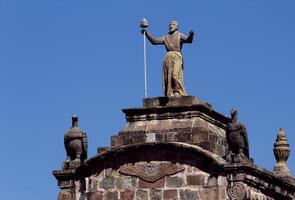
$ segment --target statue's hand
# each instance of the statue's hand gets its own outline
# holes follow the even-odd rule
[[[141,29],[141,33],[144,34],[146,31],[146,29]]]
[[[193,36],[194,35],[194,31],[192,29],[189,33],[189,35]]]

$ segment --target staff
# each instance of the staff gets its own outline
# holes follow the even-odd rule
[[[144,90],[145,98],[147,98],[147,71],[146,56],[146,39],[145,30],[143,33],[144,49],[144,81],[145,79],[144,86]],[[147,19],[143,18],[140,23],[140,25],[141,29],[145,29],[148,28],[148,23]]]

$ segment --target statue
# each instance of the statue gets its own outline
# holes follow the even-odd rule
[[[163,62],[163,67],[162,72],[163,70],[162,80],[163,90],[164,96],[169,97],[178,97],[187,95],[184,84],[183,79],[183,59],[181,51],[182,47],[184,43],[192,43],[194,34],[191,30],[188,37],[178,31],[178,21],[171,21],[169,24],[169,31],[167,35],[159,38],[153,38],[151,34],[146,30],[147,26],[147,21],[143,21],[141,25],[142,29],[141,32],[146,34],[149,41],[154,45],[161,45],[159,44],[165,45],[167,52]]]
[[[63,169],[68,169],[75,168],[77,167],[87,159],[87,148],[88,150],[87,134],[79,129],[78,124],[78,117],[74,115],[73,117],[72,115],[72,126],[66,134],[65,133],[64,139],[64,143],[67,155],[67,159],[63,162]]]
[[[231,117],[230,122],[229,122],[226,136],[229,147],[229,153],[226,157],[227,162],[233,162],[237,163],[250,161],[249,160],[249,152],[248,139],[246,127],[240,122],[238,121],[237,117],[238,111],[234,109],[232,110],[231,111]]]

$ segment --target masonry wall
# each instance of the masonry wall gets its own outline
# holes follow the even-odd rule
[[[175,174],[162,177],[155,181],[146,181],[139,177],[124,175],[119,171],[122,167],[118,169],[111,169],[109,168],[102,171],[98,174],[85,179],[85,186],[80,182],[76,182],[76,197],[80,200],[115,200],[119,199],[124,200],[165,200],[178,199],[182,200],[203,199],[216,199],[223,200],[227,199],[226,186],[227,188],[227,178],[223,176],[215,177],[195,167],[187,165],[172,164],[183,167],[182,171]],[[139,162],[133,165],[131,164],[124,165],[123,167],[127,166],[142,166],[166,164],[171,166],[171,162]]]

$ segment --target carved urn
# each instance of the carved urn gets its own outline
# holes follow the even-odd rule
[[[278,133],[276,141],[274,144],[274,149],[273,149],[275,157],[277,161],[277,163],[274,168],[274,172],[279,176],[285,177],[286,176],[290,176],[290,172],[286,164],[286,162],[289,156],[290,152],[289,144],[288,143],[284,129],[280,128]]]

